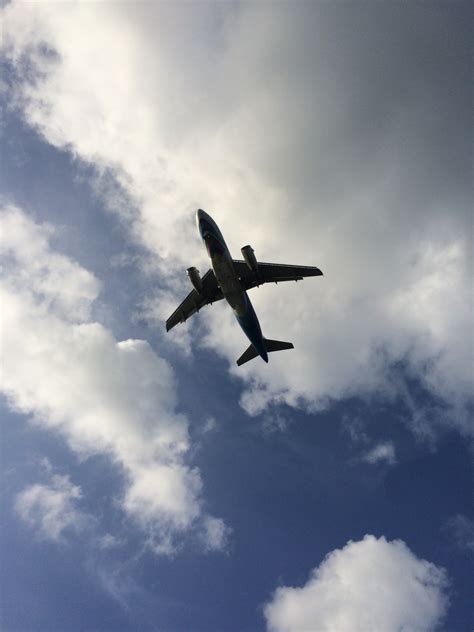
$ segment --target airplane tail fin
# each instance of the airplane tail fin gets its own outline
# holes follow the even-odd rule
[[[293,344],[289,342],[277,341],[264,338],[264,342],[265,348],[267,352],[272,352],[282,350],[290,349],[295,348]],[[241,356],[237,361],[237,365],[240,366],[245,363],[259,356],[260,355],[253,345],[251,344]]]

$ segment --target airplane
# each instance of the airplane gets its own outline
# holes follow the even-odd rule
[[[165,323],[167,332],[179,323],[183,323],[204,306],[225,298],[231,307],[238,322],[251,344],[237,361],[238,367],[259,356],[268,364],[268,353],[276,351],[295,348],[292,343],[267,339],[263,337],[259,322],[251,302],[247,294],[247,290],[271,282],[298,281],[310,276],[319,276],[323,274],[320,268],[259,262],[255,256],[253,248],[248,244],[241,249],[244,260],[234,260],[216,223],[204,210],[198,209],[196,213],[196,222],[201,237],[205,244],[212,266],[202,278],[195,267],[188,268],[187,273],[190,281],[194,288]]]

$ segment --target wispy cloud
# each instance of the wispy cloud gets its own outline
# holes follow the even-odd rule
[[[49,484],[34,484],[26,488],[15,497],[15,509],[20,517],[29,527],[33,528],[40,538],[58,542],[64,539],[64,532],[68,530],[78,532],[84,530],[89,520],[87,515],[79,508],[78,504],[82,495],[80,487],[72,484],[68,476],[52,475]]]
[[[372,464],[385,463],[389,465],[394,465],[397,461],[396,457],[395,448],[392,442],[384,442],[376,445],[361,457],[363,461]]]
[[[456,546],[462,550],[468,551],[472,554],[474,554],[474,520],[463,514],[456,514],[447,521],[443,527],[444,533],[454,542]]]

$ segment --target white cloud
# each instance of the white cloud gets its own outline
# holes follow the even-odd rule
[[[202,434],[205,434],[214,432],[218,428],[218,424],[216,419],[212,416],[208,416],[210,417],[207,417],[201,430]]]
[[[341,549],[332,551],[317,568],[313,570],[307,583],[301,588],[279,587],[264,609],[268,629],[274,632],[397,632],[404,630],[415,632],[426,632],[434,630],[441,621],[446,610],[448,601],[446,596],[447,580],[444,570],[424,560],[418,559],[401,540],[388,541],[383,537],[378,539],[367,534],[362,541],[349,543]]]
[[[269,412],[264,415],[262,422],[262,432],[269,434],[276,432],[281,432],[286,430],[291,422],[291,419],[277,412]]]
[[[203,541],[207,549],[211,551],[214,550],[219,551],[225,549],[229,539],[231,532],[230,528],[226,526],[222,519],[211,517],[207,517],[204,522]]]
[[[190,445],[187,419],[176,411],[176,395],[175,378],[169,365],[143,340],[117,341],[111,333],[99,323],[84,319],[99,288],[98,280],[69,259],[52,251],[48,241],[52,228],[37,225],[17,208],[6,207],[0,216],[3,274],[0,290],[2,309],[2,374],[0,387],[12,407],[26,414],[32,413],[37,424],[60,433],[81,459],[96,454],[106,454],[121,467],[126,482],[121,502],[124,510],[150,534],[152,544],[159,551],[172,552],[180,536],[190,529],[202,529],[201,522],[207,518],[202,508],[202,484],[199,472],[185,462]],[[216,542],[211,533],[210,544]]]
[[[445,533],[460,549],[468,551],[474,555],[474,520],[463,514],[456,514],[449,519],[444,525],[443,530]]]
[[[390,465],[394,465],[396,462],[396,457],[395,448],[392,442],[384,442],[376,445],[365,454],[363,455],[362,460],[363,460],[370,464],[374,464],[382,462],[385,462]]]
[[[175,290],[147,308],[160,316],[191,288],[184,285],[184,268],[193,263],[204,269],[207,263],[190,212],[199,205],[216,215],[235,257],[241,245],[250,241],[261,259],[319,265],[326,276],[297,285],[262,288],[251,293],[266,336],[294,341],[295,351],[272,355],[269,366],[257,360],[238,370],[233,363],[247,343],[231,317],[219,304],[206,311],[207,344],[229,360],[232,370],[247,385],[241,404],[254,415],[273,402],[319,409],[334,399],[363,394],[404,395],[391,378],[390,367],[400,362],[449,408],[438,417],[469,433],[470,427],[464,406],[472,391],[471,340],[472,305],[469,278],[470,174],[463,115],[466,106],[456,70],[464,61],[454,48],[449,59],[435,34],[452,23],[422,7],[365,11],[358,6],[312,4],[293,11],[286,5],[189,5],[105,3],[12,3],[3,10],[6,52],[17,71],[28,61],[39,73],[25,74],[14,96],[27,121],[51,143],[96,166],[99,173],[112,172],[129,197],[125,205],[107,184],[105,201],[127,220],[132,236],[154,252],[162,280]],[[195,322],[172,334],[189,352]],[[365,28],[352,29],[353,10]],[[411,425],[422,426],[415,409]]]
[[[60,541],[65,530],[83,531],[88,520],[86,515],[76,506],[82,495],[80,487],[73,485],[68,476],[52,475],[50,485],[35,484],[28,487],[18,494],[15,500],[15,508],[18,514],[27,525],[34,529],[41,538],[54,541]]]
[[[104,550],[112,549],[123,545],[123,541],[118,538],[110,533],[106,533],[105,535],[98,537],[97,541],[97,545],[99,549]]]
[[[1,227],[1,245],[2,265],[12,286],[27,286],[33,300],[46,311],[51,311],[71,321],[83,321],[89,317],[91,304],[97,296],[100,288],[98,280],[89,272],[70,259],[49,249],[49,239],[54,233],[54,227],[47,225],[37,226],[25,215],[12,207],[2,208]]]

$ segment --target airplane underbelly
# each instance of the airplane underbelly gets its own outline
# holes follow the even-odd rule
[[[246,306],[244,293],[241,286],[240,281],[235,272],[232,265],[232,262],[225,259],[219,260],[212,260],[213,267],[217,282],[225,298],[237,315],[241,315],[245,312]]]
[[[245,291],[242,287],[240,280],[235,271],[231,257],[227,250],[227,253],[217,252],[211,257],[212,265],[217,282],[225,298],[233,310],[239,324],[253,345],[260,355],[265,358],[266,353],[261,330],[259,322],[252,305]]]

